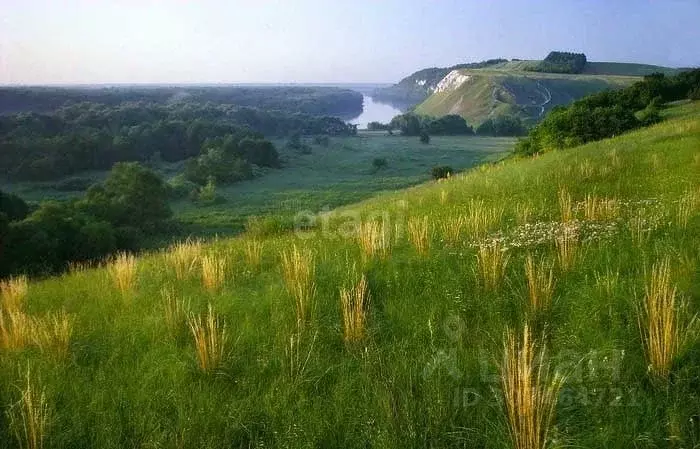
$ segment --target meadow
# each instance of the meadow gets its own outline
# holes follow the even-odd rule
[[[367,156],[333,147],[333,163],[318,150],[295,161],[298,176],[281,169],[274,179],[290,193],[268,193],[245,184],[230,188],[227,209],[237,198],[275,214],[281,204],[322,213],[307,217],[295,233],[270,236],[253,228],[239,237],[183,242],[139,258],[124,254],[95,268],[79,266],[62,276],[36,281],[19,278],[3,281],[0,323],[0,448],[123,447],[236,448],[260,447],[438,448],[691,448],[700,446],[700,342],[697,316],[700,306],[700,102],[668,109],[664,123],[610,139],[533,158],[484,164],[443,181],[371,195],[426,179],[415,163],[455,165],[457,155],[443,148],[429,158],[366,147]],[[306,199],[305,192],[319,190],[318,173],[332,174],[326,197]],[[389,168],[382,176],[370,173],[371,155],[388,158]],[[195,222],[208,219],[184,208],[177,213]],[[324,211],[348,199],[362,202]],[[484,152],[474,152],[472,161],[484,161]]]

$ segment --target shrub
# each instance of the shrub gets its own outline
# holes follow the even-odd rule
[[[424,144],[429,144],[430,142],[430,137],[428,133],[424,131],[420,133],[419,141]]]
[[[386,158],[376,158],[374,159],[373,160],[372,165],[375,171],[378,171],[384,169],[388,167],[388,163]]]
[[[455,171],[452,167],[448,166],[436,166],[431,169],[431,174],[432,178],[436,180],[441,179],[448,178],[453,175]]]

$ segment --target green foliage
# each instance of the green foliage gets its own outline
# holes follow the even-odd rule
[[[513,115],[500,115],[494,118],[491,118],[482,123],[476,130],[476,134],[488,136],[521,136],[527,134],[527,130],[520,117]]]
[[[386,158],[382,157],[378,158],[374,158],[372,162],[372,166],[375,171],[377,171],[385,169],[388,167],[388,162]]]
[[[700,86],[697,86],[689,91],[688,96],[689,99],[694,100],[700,100]]]
[[[419,138],[420,142],[423,144],[429,144],[430,142],[430,135],[425,131],[421,131]]]
[[[584,53],[578,53],[551,51],[543,61],[533,66],[528,67],[526,70],[538,72],[575,74],[583,72],[587,63],[587,59]]]
[[[295,151],[301,154],[311,154],[312,150],[310,146],[303,142],[302,138],[300,133],[294,133],[289,139],[286,145],[288,149]]]
[[[106,180],[100,185],[96,185],[90,188],[81,204],[84,209],[93,215],[116,226],[131,226],[148,231],[155,231],[161,223],[172,215],[168,202],[168,190],[164,182],[151,170],[137,163],[116,163]]]
[[[20,220],[26,217],[29,212],[29,207],[21,198],[13,194],[0,191],[0,213],[4,214],[6,219],[10,221]]]
[[[388,131],[391,129],[391,125],[374,121],[368,123],[367,128],[370,131]]]
[[[436,166],[431,169],[431,175],[434,180],[448,178],[454,174],[454,168],[447,166]]]
[[[688,91],[700,85],[700,70],[694,70],[670,77],[660,74],[651,75],[625,89],[618,91],[608,91],[586,97],[573,103],[567,107],[557,107],[540,123],[531,130],[527,138],[516,145],[515,152],[522,155],[535,154],[554,149],[570,148],[581,144],[614,136],[639,127],[655,123],[660,120],[659,108],[662,103],[683,99]]]
[[[450,114],[438,118],[426,120],[425,119],[424,128],[430,135],[473,135],[474,131],[460,115]]]

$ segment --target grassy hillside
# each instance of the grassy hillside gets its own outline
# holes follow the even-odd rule
[[[605,75],[578,75],[556,74],[516,71],[524,61],[504,63],[502,68],[496,67],[488,69],[470,70],[460,70],[459,74],[469,78],[464,83],[456,83],[441,91],[437,91],[416,107],[415,111],[420,114],[439,116],[450,114],[459,114],[469,123],[477,126],[487,119],[501,114],[515,114],[528,121],[536,121],[557,105],[563,105],[587,95],[609,89],[623,88],[639,79],[631,76]]]
[[[617,89],[633,83],[643,76],[659,72],[671,75],[678,73],[677,69],[643,64],[604,62],[588,62],[583,74],[573,75],[535,72],[529,70],[543,61],[529,60],[493,60],[488,63],[482,63],[474,67],[460,65],[447,68],[432,68],[419,71],[403,79],[395,85],[380,89],[376,92],[377,98],[400,103],[404,107],[414,106],[417,113],[438,116],[449,114],[459,114],[476,127],[488,118],[503,114],[516,114],[528,121],[537,121],[546,111],[559,104],[567,104],[578,98],[607,89]],[[440,88],[441,82],[454,71],[471,79],[465,83],[451,83],[447,89]]]
[[[700,309],[700,102],[669,109],[667,122],[617,138],[530,159],[484,166],[446,180],[390,193],[307,220],[302,231],[282,236],[247,235],[204,245],[191,243],[136,259],[124,257],[99,269],[77,268],[64,276],[24,284],[16,280],[3,286],[0,349],[0,448],[25,447],[30,436],[43,436],[44,447],[169,447],[192,448],[257,447],[507,448],[539,423],[535,438],[548,438],[551,447],[631,448],[696,447],[700,442],[700,340],[691,319]]]

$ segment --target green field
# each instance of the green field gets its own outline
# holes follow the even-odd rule
[[[700,102],[666,110],[667,122],[614,138],[534,158],[481,166],[450,179],[386,193],[325,213],[306,231],[270,237],[249,235],[149,254],[96,269],[78,268],[60,277],[30,282],[26,291],[20,281],[3,296],[0,335],[0,448],[27,447],[32,436],[46,448],[514,448],[511,438],[524,438],[531,422],[541,423],[537,435],[553,448],[695,448],[700,444],[700,336],[694,316],[700,311]],[[345,154],[342,146],[289,161],[289,168],[252,182],[305,192],[327,188],[329,197],[291,205],[315,209],[418,181],[434,163],[468,164],[497,156],[498,144],[462,160],[445,146],[428,158],[434,144],[398,153],[395,143],[381,152],[374,137],[360,137]],[[242,183],[226,192],[260,205],[269,200],[270,211],[299,194],[271,198]],[[391,168],[385,179],[365,172],[373,156],[387,156]],[[525,327],[531,333],[538,358],[521,351]],[[205,217],[201,212],[182,209],[182,217]],[[507,401],[513,392],[523,393],[523,401]],[[649,334],[648,328],[667,330],[667,335]],[[355,149],[369,141],[363,157]]]
[[[183,221],[207,233],[229,233],[240,230],[250,215],[274,214],[292,216],[300,212],[328,210],[338,206],[359,201],[379,192],[403,188],[429,180],[431,167],[447,164],[457,170],[467,169],[479,164],[500,159],[511,150],[514,140],[509,138],[457,137],[435,136],[428,145],[421,144],[416,137],[389,136],[382,132],[364,132],[354,137],[332,138],[328,148],[312,144],[312,154],[305,155],[286,149],[284,141],[275,142],[285,163],[283,169],[267,171],[265,175],[252,180],[219,188],[218,193],[226,200],[223,204],[204,207],[185,201],[175,204],[176,214]],[[386,158],[388,167],[378,171],[373,170],[372,163],[375,158]]]

